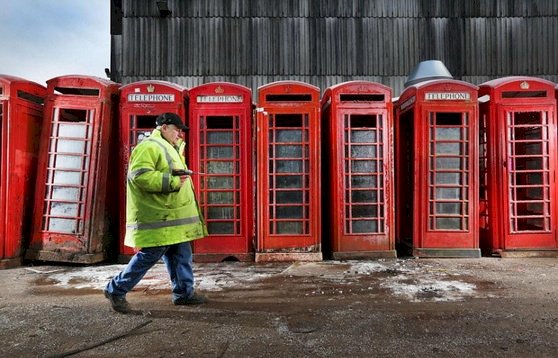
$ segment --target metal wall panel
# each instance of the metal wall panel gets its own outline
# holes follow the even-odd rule
[[[554,16],[558,15],[558,2],[554,0],[166,0],[172,17],[382,17],[393,18],[458,17],[535,17]],[[158,16],[157,0],[122,0],[123,17],[145,17]]]
[[[552,79],[558,75],[558,0],[403,0],[168,0],[167,4],[172,13],[167,17],[160,17],[156,0],[113,0],[111,14],[122,18],[112,20],[123,25],[112,33],[111,79],[124,83],[146,79],[164,79],[189,87],[214,80],[235,82],[252,88],[255,94],[258,86],[277,80],[300,80],[324,88],[338,82],[356,79],[374,80],[392,87],[396,95],[401,91],[407,76],[417,62],[428,59],[438,59],[444,62],[456,79],[489,79],[510,75],[526,75]]]

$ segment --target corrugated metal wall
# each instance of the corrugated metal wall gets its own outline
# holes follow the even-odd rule
[[[311,83],[323,89],[333,84],[349,80],[363,79],[382,83],[393,88],[396,95],[401,91],[407,76],[417,62],[428,59],[438,59],[444,62],[455,78],[478,84],[489,79],[510,75],[531,75],[558,82],[558,8],[558,0],[261,0],[168,0],[168,7],[173,13],[167,17],[160,17],[156,0],[112,0],[112,79],[124,83],[147,79],[167,80],[189,87],[212,81],[229,81],[245,85],[255,90],[258,86],[278,80],[292,79]]]

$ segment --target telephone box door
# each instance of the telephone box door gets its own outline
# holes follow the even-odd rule
[[[341,166],[332,169],[342,174],[339,178],[341,182],[333,182],[332,186],[342,184],[342,190],[339,194],[340,198],[331,198],[341,202],[342,206],[335,205],[337,212],[329,218],[338,226],[332,229],[335,236],[335,240],[333,256],[337,258],[350,257],[359,252],[369,252],[371,256],[380,256],[391,257],[393,244],[390,239],[392,227],[391,210],[391,159],[389,154],[391,149],[385,145],[391,142],[389,138],[388,113],[384,110],[348,110],[340,109],[338,113],[338,120],[343,123],[341,137],[340,158],[333,160]],[[334,179],[337,175],[330,173]]]
[[[425,156],[427,172],[422,178],[423,182],[422,201],[426,206],[419,210],[426,214],[421,217],[425,218],[421,247],[426,248],[443,248],[476,247],[475,236],[470,234],[475,229],[476,218],[473,214],[473,206],[471,202],[476,199],[473,181],[477,180],[474,175],[476,173],[474,155],[476,140],[473,136],[475,124],[471,122],[474,117],[473,111],[464,111],[450,107],[435,111],[425,111],[423,118],[427,118],[426,134],[424,138],[428,141],[422,147],[425,152]]]
[[[48,95],[45,110],[45,118],[41,142],[32,237],[29,248],[26,253],[26,258],[48,261],[91,263],[102,261],[107,255],[109,217],[112,212],[111,207],[105,203],[112,198],[107,196],[108,172],[112,123],[113,105],[118,89],[118,84],[102,79],[86,76],[63,76],[48,81]],[[113,161],[118,158],[114,153]]]
[[[259,96],[257,126],[258,149],[257,153],[258,227],[258,246],[255,261],[292,260],[321,260],[320,209],[320,201],[319,152],[320,137],[319,122],[319,88],[301,82],[281,81],[259,88]]]
[[[220,261],[231,257],[243,261],[252,260],[250,240],[252,236],[253,220],[253,192],[251,170],[251,102],[247,111],[240,109],[204,109],[194,111],[191,117],[191,136],[198,135],[197,141],[191,145],[196,148],[191,152],[197,156],[191,160],[193,169],[203,173],[193,175],[198,198],[209,233],[208,237],[194,242],[195,261]],[[197,129],[197,134],[192,133]]]
[[[505,106],[499,111],[504,117],[499,119],[504,122],[501,128],[505,128],[505,157],[501,167],[502,173],[504,192],[504,206],[502,211],[505,217],[505,249],[536,248],[558,248],[556,238],[556,209],[553,204],[556,193],[555,188],[555,160],[556,142],[555,133],[555,114],[552,107],[543,108],[539,106],[535,111],[533,107]]]
[[[392,93],[390,88],[376,83],[363,81],[351,81],[335,85],[326,89],[321,101],[322,107],[322,175],[324,224],[323,239],[325,253],[331,251],[334,259],[349,259],[379,257],[395,257],[394,242],[393,177],[392,136]]]
[[[41,128],[43,120],[43,105],[46,94],[46,88],[35,83],[21,78],[5,75],[0,75],[0,268],[7,268],[21,265],[23,251],[28,239],[33,207],[33,196],[36,183],[36,171]]]

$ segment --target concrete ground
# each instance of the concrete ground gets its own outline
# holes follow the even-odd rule
[[[162,265],[157,265],[127,298],[135,311],[126,315],[113,312],[101,292],[106,281],[121,269],[123,265],[73,266],[29,266],[0,271],[0,357],[252,357],[469,357],[558,357],[558,258],[501,259],[483,258],[478,259],[408,259],[365,261],[327,261],[316,263],[280,263],[266,264],[240,263],[196,264],[197,289],[209,298],[209,303],[199,306],[173,306],[170,300],[168,279]]]

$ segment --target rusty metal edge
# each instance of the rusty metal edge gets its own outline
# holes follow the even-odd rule
[[[42,261],[63,262],[76,263],[89,264],[98,263],[104,261],[106,257],[105,253],[86,254],[74,253],[56,252],[44,250],[27,250],[25,255],[25,259],[31,260]]]
[[[323,257],[321,252],[315,253],[255,253],[255,262],[279,262],[302,261],[311,261],[313,262],[318,261],[322,261]]]
[[[336,260],[365,260],[369,259],[382,258],[393,259],[397,258],[397,254],[395,250],[377,250],[375,251],[363,251],[341,252],[333,252],[333,258]]]
[[[23,257],[17,257],[15,258],[1,259],[0,262],[0,270],[14,268],[22,266]]]
[[[413,256],[417,257],[430,258],[481,258],[481,252],[479,248],[473,249],[457,249],[435,248],[413,248]]]
[[[558,249],[554,250],[503,250],[499,251],[499,256],[503,258],[529,258],[534,257],[532,258],[539,257],[558,257]]]

